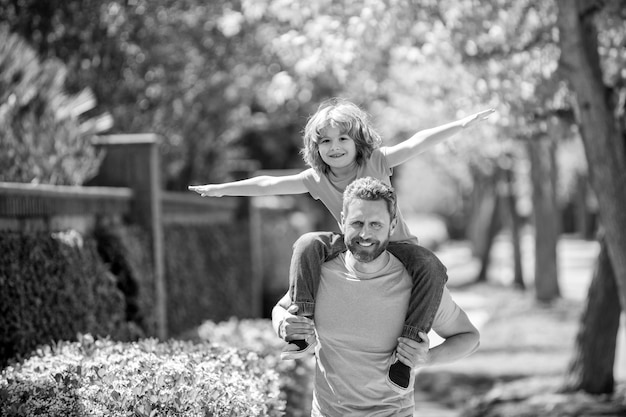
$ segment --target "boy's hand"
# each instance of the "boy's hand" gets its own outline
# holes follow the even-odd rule
[[[305,340],[315,334],[313,320],[304,316],[299,316],[295,315],[299,307],[292,305],[287,310],[287,315],[282,320],[279,326],[278,333],[285,341],[298,340]]]
[[[222,197],[223,193],[216,189],[217,188],[213,185],[209,184],[210,185],[188,186],[188,190],[193,191],[199,194],[203,197]]]
[[[492,108],[490,109],[479,112],[467,117],[466,118],[462,120],[462,127],[465,128],[480,122],[487,119],[491,114],[495,112],[495,109]]]
[[[410,367],[412,369],[423,366],[428,363],[429,341],[427,334],[423,332],[417,333],[422,340],[422,343],[408,338],[402,337],[398,338],[399,342],[396,351],[396,355],[399,361]]]

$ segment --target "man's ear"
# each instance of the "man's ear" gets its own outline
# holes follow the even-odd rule
[[[391,220],[390,227],[390,236],[393,233],[397,225],[398,221],[397,216]]]
[[[345,219],[344,213],[342,210],[341,215],[341,219],[339,223],[338,221],[338,223],[340,230],[343,230],[343,226]]]

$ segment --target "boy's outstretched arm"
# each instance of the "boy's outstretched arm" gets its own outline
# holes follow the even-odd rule
[[[406,140],[396,145],[387,148],[387,161],[390,167],[395,167],[411,159],[419,154],[451,137],[464,129],[480,122],[488,118],[496,109],[489,109],[471,115],[456,121],[442,125],[429,129],[421,130]]]
[[[205,185],[189,186],[188,189],[197,193],[203,196],[215,197],[230,196],[264,196],[273,195],[302,194],[308,191],[300,175],[295,173],[295,175],[279,176],[259,176],[237,181],[219,184],[209,184]]]

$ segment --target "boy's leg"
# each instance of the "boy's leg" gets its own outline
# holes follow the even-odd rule
[[[292,300],[292,304],[298,307],[297,315],[312,317],[314,312],[315,304],[315,297],[319,284],[321,273],[321,264],[335,257],[346,250],[343,235],[332,232],[311,232],[303,235],[294,243],[289,274],[289,293]],[[312,346],[305,341],[292,341],[286,346],[281,355],[281,359],[294,359],[302,356],[308,352]]]
[[[431,329],[434,318],[440,303],[447,278],[446,268],[436,256],[429,250],[421,246],[409,243],[391,242],[388,247],[389,251],[402,262],[412,279],[412,286],[409,304],[401,337],[406,337],[421,342],[418,332],[428,333]],[[410,377],[410,368],[397,360],[390,366],[389,377],[393,387],[398,386],[401,390],[408,388]]]

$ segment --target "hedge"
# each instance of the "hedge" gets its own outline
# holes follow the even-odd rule
[[[164,251],[167,294],[168,334],[175,336],[197,327],[206,320],[221,321],[233,316],[240,317],[249,317],[253,315],[251,308],[252,286],[250,259],[249,227],[246,221],[229,224],[191,225],[181,224],[166,224],[164,230]]]
[[[155,309],[155,285],[154,270],[151,255],[151,243],[148,233],[137,225],[116,225],[105,227],[97,227],[94,231],[94,238],[97,242],[99,255],[102,261],[116,278],[117,286],[124,295],[126,320],[137,325],[138,337],[155,337],[157,333],[157,327]]]
[[[0,232],[0,318],[0,366],[6,365],[11,358],[25,356],[39,345],[54,341],[75,339],[78,332],[121,338],[128,337],[129,325],[125,320],[125,303],[123,295],[118,289],[116,279],[99,258],[95,241],[90,238],[84,238],[75,231],[56,233],[30,233]]]
[[[208,321],[202,324],[197,330],[196,338],[204,343],[248,349],[255,351],[266,363],[268,368],[276,370],[280,377],[280,388],[286,400],[286,415],[290,417],[301,417],[310,416],[312,397],[315,362],[313,355],[307,358],[293,361],[285,361],[280,359],[280,354],[285,343],[275,335],[271,325],[271,321],[266,319],[238,319],[232,318],[227,321],[218,322]]]
[[[37,354],[20,364],[5,368],[0,377],[0,417],[19,416],[131,416],[144,417],[167,416],[282,416],[285,405],[279,393],[278,373],[267,367],[267,362],[251,351],[202,343],[179,341],[159,342],[152,338],[130,343],[114,342],[108,339],[96,340],[88,334],[80,337],[78,342],[62,342],[38,349]]]

